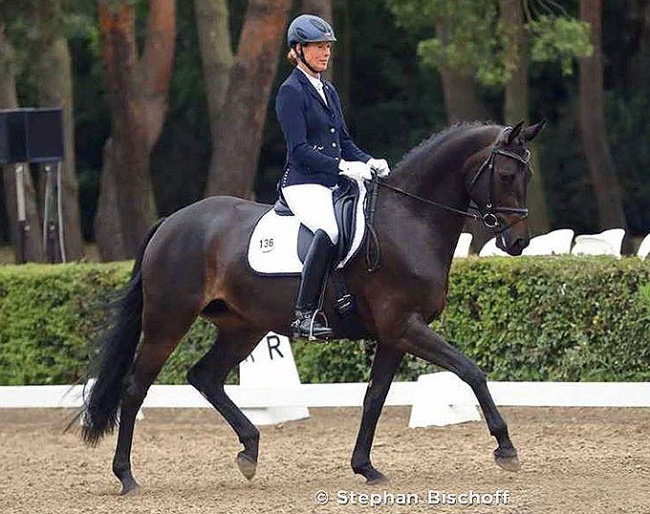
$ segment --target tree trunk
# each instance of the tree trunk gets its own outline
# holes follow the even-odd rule
[[[110,253],[117,254],[122,260],[134,255],[138,237],[155,218],[152,186],[148,170],[148,154],[144,129],[144,120],[140,117],[135,97],[137,58],[134,23],[135,15],[132,8],[124,4],[117,6],[101,1],[99,5],[99,15],[101,39],[109,105],[111,109],[112,129],[111,159],[103,164],[101,185],[108,183],[116,185],[116,203],[109,203],[104,197],[110,195],[107,189],[100,189],[99,204],[105,206],[107,210],[99,209],[95,223],[97,244],[102,259],[106,259]],[[100,215],[119,220],[120,234],[103,232],[112,225],[98,216]],[[123,248],[116,247],[121,241]]]
[[[455,71],[447,67],[442,67],[440,71],[441,76],[448,121],[451,124],[463,121],[473,121],[483,119],[485,111],[478,96],[476,82],[470,77]],[[437,26],[437,33],[444,46],[447,40],[445,22],[440,22]]]
[[[211,131],[212,147],[212,156],[208,175],[217,175],[219,170],[219,162],[216,158],[218,154],[217,145],[218,138],[217,129],[222,107],[225,100],[234,60],[229,25],[229,15],[226,0],[195,0],[195,16],[201,52],[205,90],[207,99]]]
[[[39,103],[40,107],[62,107],[64,120],[64,160],[62,168],[62,199],[63,229],[66,260],[77,260],[83,257],[84,249],[81,228],[78,191],[75,160],[73,98],[71,60],[69,50],[63,32],[63,19],[60,0],[50,0],[40,3],[34,14],[38,24],[38,37],[34,50],[35,63],[34,72],[38,89]]]
[[[27,238],[25,248],[25,256],[27,261],[43,261],[44,257],[41,228],[36,193],[29,166],[25,166],[24,172],[26,211]],[[13,60],[13,51],[10,43],[5,36],[4,27],[0,21],[0,109],[16,109],[18,106],[15,81],[15,72]],[[14,165],[6,165],[1,167],[4,181],[5,201],[10,228],[11,239],[13,243],[16,262],[19,262],[19,238],[15,169]]]
[[[507,55],[506,60],[512,68],[512,76],[510,81],[506,84],[505,91],[504,119],[507,124],[514,124],[523,119],[528,123],[528,90],[526,48],[526,43],[523,28],[523,14],[520,0],[499,0],[500,20],[504,27],[504,32],[508,39]]]
[[[118,203],[117,194],[114,150],[111,137],[106,142],[103,149],[103,167],[100,182],[100,189],[101,193],[98,200],[97,211],[94,223],[97,244],[101,259],[105,261],[116,261],[125,259],[125,244],[117,208]]]
[[[611,155],[607,138],[604,109],[603,72],[601,49],[602,11],[602,0],[580,0],[580,19],[591,24],[591,34],[594,51],[592,57],[580,58],[580,125],[582,141],[596,197],[601,229],[616,227],[627,228],[615,166]]]
[[[175,2],[168,0],[150,0],[147,33],[143,55],[139,59],[136,46],[134,5],[129,0],[100,0],[99,17],[103,56],[113,127],[109,155],[102,172],[111,175],[101,182],[114,185],[117,203],[110,205],[106,198],[100,198],[100,203],[112,212],[101,211],[101,215],[111,218],[105,222],[97,219],[95,225],[99,232],[97,236],[101,257],[118,252],[121,258],[133,257],[157,215],[149,168],[150,153],[161,132],[167,105],[167,96],[172,69],[176,19]],[[110,221],[119,218],[120,234],[107,232],[116,225]],[[121,249],[105,247],[116,245],[121,240],[125,246]],[[113,194],[108,187],[99,194],[109,196]]]
[[[482,108],[476,90],[476,85],[472,77],[464,76],[445,67],[441,72],[442,83],[445,100],[445,105],[449,124],[452,124],[463,121],[473,121],[480,120],[484,117]]]
[[[332,4],[331,0],[302,0],[302,12],[316,15],[324,19],[329,23],[333,25],[333,15]],[[336,33],[336,27],[334,27],[335,35]]]
[[[251,197],[254,183],[271,88],[277,69],[278,57],[291,4],[291,0],[278,0],[272,3],[261,0],[251,0],[248,7],[227,94],[228,102],[224,105],[215,131],[216,137],[214,158],[219,164],[219,171],[211,170],[205,195],[226,194],[247,198]]]
[[[333,17],[332,0],[302,0],[302,12],[316,15],[324,19],[333,26],[335,34],[338,40],[339,35],[339,31],[334,25]],[[323,75],[326,80],[333,81],[333,68],[331,64]]]
[[[650,0],[635,0],[629,3],[628,15],[630,19],[630,24],[633,28],[630,42],[625,50],[627,55],[631,56],[625,75],[627,79],[627,87],[646,87],[650,82],[650,66],[647,65],[650,60]]]
[[[528,115],[529,89],[527,70],[527,45],[523,25],[523,12],[520,0],[499,0],[500,17],[509,40],[508,53],[507,59],[513,68],[511,80],[506,84],[505,91],[504,122],[509,125],[514,125],[522,119],[528,124],[530,120]],[[531,233],[535,235],[549,232],[549,223],[544,184],[540,166],[539,154],[535,144],[531,144],[532,160],[531,164],[535,172],[529,185],[528,194],[528,205],[530,212],[528,222]]]
[[[332,68],[336,67],[336,85],[342,105],[343,113],[350,113],[354,107],[351,104],[351,92],[353,61],[353,20],[351,4],[350,0],[341,0],[338,2],[337,17],[337,24],[334,28],[337,39],[333,54],[333,64]]]

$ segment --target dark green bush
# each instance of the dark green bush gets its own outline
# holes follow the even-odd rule
[[[495,380],[650,380],[650,336],[648,330],[650,315],[650,265],[635,258],[522,258],[470,258],[455,262],[452,269],[447,309],[433,327],[473,359]],[[128,281],[131,263],[98,265],[82,264],[49,266],[37,265],[0,267],[0,384],[62,384],[82,381],[85,377],[94,334],[104,320],[100,304]],[[293,346],[301,379],[306,382],[362,381],[367,379],[374,349],[372,342],[335,342],[325,345],[297,341]],[[185,383],[185,371],[208,349],[216,334],[216,328],[199,320],[181,343],[159,377],[162,383]],[[411,380],[434,367],[408,356],[399,370],[397,380]]]
[[[92,342],[105,318],[103,307],[128,281],[132,263],[112,263],[103,265],[89,264],[0,266],[0,385],[39,384],[65,384],[83,381],[86,377],[89,359],[96,349]],[[186,370],[205,353],[216,335],[216,329],[200,319],[179,345],[182,350],[174,352],[158,379],[165,383],[183,383]]]
[[[650,265],[634,257],[620,260],[604,257],[473,258],[455,261],[452,269],[447,307],[441,319],[431,326],[482,366],[492,380],[636,381],[650,380]],[[302,380],[317,382],[368,380],[373,345],[361,343],[318,345],[298,341],[293,345]],[[434,371],[433,366],[407,355],[397,375],[397,380],[414,380],[421,373]]]
[[[441,332],[471,357],[496,380],[650,380],[650,304],[648,290],[650,286],[650,266],[635,257],[618,260],[606,257],[589,258],[583,257],[473,259],[456,264],[453,269],[448,308],[438,326]]]
[[[84,265],[48,266],[31,264],[23,266],[0,266],[0,383],[5,385],[24,384],[62,384],[75,382],[85,374],[88,351],[88,343],[94,330],[103,320],[95,302],[99,299],[95,294],[116,290],[128,277],[127,265],[110,265],[98,266]]]

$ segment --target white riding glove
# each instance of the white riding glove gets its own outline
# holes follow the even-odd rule
[[[372,170],[376,172],[379,177],[384,178],[388,176],[391,171],[386,160],[384,159],[377,159],[371,158],[366,163]]]
[[[372,180],[372,172],[369,165],[360,161],[344,161],[342,158],[339,163],[339,174],[350,178],[354,180]]]

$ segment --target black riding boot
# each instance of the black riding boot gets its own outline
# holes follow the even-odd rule
[[[292,325],[294,337],[325,339],[332,335],[332,330],[318,319],[317,314],[318,305],[320,297],[327,280],[327,276],[334,253],[335,248],[326,232],[317,230],[306,256],[302,273],[301,282],[296,305],[296,318]]]

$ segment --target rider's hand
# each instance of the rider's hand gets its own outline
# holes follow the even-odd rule
[[[383,178],[388,176],[391,171],[386,160],[384,159],[376,159],[372,158],[365,163],[374,171],[376,172],[379,177]]]
[[[354,180],[372,180],[372,172],[369,165],[360,161],[344,161],[342,158],[339,163],[339,174],[350,178]]]

